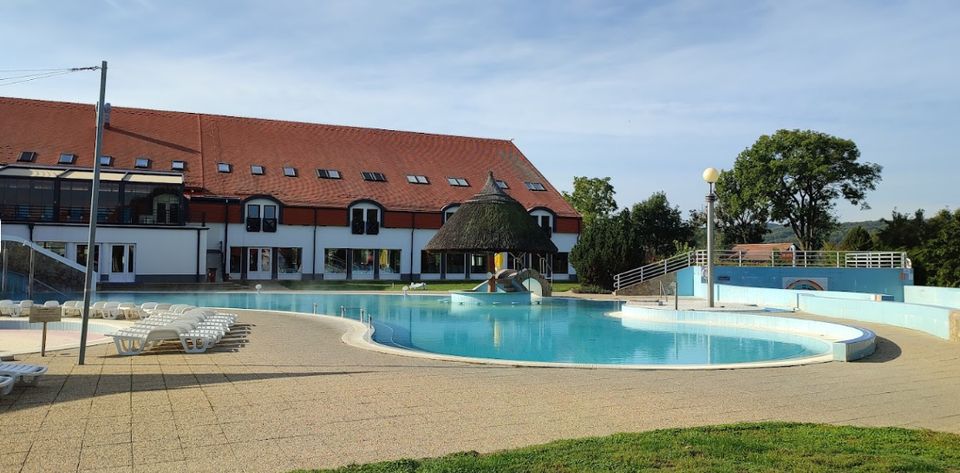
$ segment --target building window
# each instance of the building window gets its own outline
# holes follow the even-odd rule
[[[218,172],[223,173],[229,173],[233,170],[231,164],[227,163],[222,163],[222,162],[217,164],[217,168]]]
[[[260,232],[262,223],[260,213],[260,205],[254,204],[247,204],[246,223],[246,231],[251,232]]]
[[[389,274],[400,274],[401,250],[395,249],[381,249],[378,261],[380,275]]]
[[[318,178],[325,179],[341,179],[341,175],[338,170],[326,169],[317,169],[316,172]]]
[[[17,161],[22,162],[33,162],[38,154],[32,151],[22,151],[18,157]]]
[[[181,171],[185,170],[186,165],[185,161],[179,160],[174,160],[171,165],[171,169],[177,171]]]
[[[292,167],[283,167],[283,172],[284,176],[291,177],[297,177],[297,172],[296,168]]]
[[[408,182],[412,184],[429,184],[429,181],[427,177],[422,175],[407,175],[406,177]]]
[[[277,216],[278,209],[276,205],[263,205],[262,214],[263,212],[263,221],[262,230],[265,232],[276,232],[278,223],[278,214]]]
[[[66,244],[62,242],[54,242],[49,241],[41,243],[42,247],[47,250],[64,257],[66,256]]]
[[[99,158],[99,162],[100,166],[111,167],[113,164],[113,157],[111,156],[102,156]]]
[[[466,253],[448,253],[445,255],[446,259],[446,274],[465,274],[466,271],[465,260]]]
[[[264,167],[261,165],[252,165],[251,168],[251,174],[254,175],[264,175]]]
[[[547,235],[552,235],[553,228],[552,221],[552,215],[547,215],[538,214],[536,215],[532,215],[535,224],[541,228]]]
[[[378,182],[386,182],[386,178],[384,174],[379,172],[374,172],[364,171],[360,174],[362,174],[363,179],[367,181]]]
[[[346,269],[347,249],[341,248],[328,248],[325,250],[324,263],[324,272],[329,273],[346,273]]]
[[[552,267],[553,273],[558,274],[568,274],[569,270],[569,253],[565,252],[560,253],[553,254],[553,262]]]
[[[497,179],[496,182],[497,186],[502,189],[509,189],[509,186],[505,181]]]
[[[302,248],[277,248],[277,257],[278,273],[284,273],[286,274],[297,273],[301,272]]]
[[[441,259],[443,255],[440,253],[433,253],[425,251],[421,251],[421,274],[439,274],[441,271]]]
[[[65,165],[71,165],[75,163],[76,158],[76,154],[65,153],[61,153],[58,160],[58,164]]]
[[[443,221],[444,223],[450,219],[458,210],[460,206],[453,205],[455,206],[448,207],[443,213]]]
[[[448,177],[447,179],[449,184],[452,186],[464,187],[468,187],[469,185],[468,181],[466,179],[457,177]]]
[[[486,254],[469,254],[470,264],[470,270],[471,274],[485,274],[488,270],[487,261],[488,257]]]
[[[86,266],[87,262],[87,244],[77,244],[76,251],[76,259],[77,263],[81,265]],[[100,245],[94,245],[93,270],[95,272],[99,272]]]
[[[151,164],[151,160],[148,158],[142,157],[135,159],[135,168],[150,168]]]
[[[276,232],[278,223],[278,209],[276,205],[268,204],[247,204],[246,223],[246,228],[248,232]]]
[[[155,213],[154,218],[156,223],[161,224],[175,224],[180,223],[180,199],[177,195],[163,194],[154,198],[154,203]]]
[[[544,191],[546,190],[543,184],[539,182],[525,182],[525,185],[529,190],[534,191]]]
[[[242,255],[243,249],[240,247],[231,247],[229,257],[229,272],[234,273],[242,273]]]
[[[379,215],[379,209],[375,208],[370,208],[354,207],[351,212],[351,230],[352,234],[362,234],[375,235],[379,233],[380,224]]]
[[[375,267],[378,250],[374,249],[352,249],[352,257],[351,272],[353,276],[362,275],[373,275]]]

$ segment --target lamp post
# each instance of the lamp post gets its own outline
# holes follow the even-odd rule
[[[714,192],[714,185],[717,181],[720,173],[717,169],[711,167],[704,170],[702,176],[709,186],[709,191],[706,196],[707,210],[707,263],[706,267],[707,275],[707,300],[709,309],[714,307],[714,259],[713,255],[714,243],[714,203],[716,199]]]

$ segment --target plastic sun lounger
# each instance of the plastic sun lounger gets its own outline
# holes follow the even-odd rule
[[[46,301],[43,305],[43,307],[48,308],[59,308],[60,306],[59,301],[53,300],[48,300],[50,301]]]
[[[21,300],[17,310],[17,306],[15,306],[14,312],[14,316],[19,317],[26,317],[30,316],[32,309],[34,304],[32,300]]]
[[[0,316],[9,316],[14,317],[15,308],[16,306],[10,301],[0,301]]]
[[[10,376],[0,375],[0,396],[4,396],[8,395],[12,392],[15,382],[15,378]]]
[[[10,376],[24,384],[31,385],[36,385],[40,376],[44,375],[48,369],[46,366],[28,364],[10,363],[0,363],[0,376]]]
[[[118,320],[121,316],[121,311],[119,307],[121,305],[117,302],[106,302],[100,312],[103,319],[110,320]]]
[[[184,327],[168,326],[162,326],[143,332],[138,333],[132,332],[120,332],[107,335],[114,338],[115,345],[119,355],[126,356],[137,355],[151,348],[159,345],[166,341],[175,340],[179,340],[181,334],[187,333],[189,330]]]

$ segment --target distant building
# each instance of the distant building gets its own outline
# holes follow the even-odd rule
[[[104,136],[98,216],[97,268],[103,281],[114,283],[240,279],[375,279],[387,280],[484,279],[487,254],[429,254],[420,250],[447,218],[483,185],[488,171],[493,171],[503,189],[520,202],[556,244],[560,254],[508,257],[510,264],[532,267],[561,280],[575,277],[567,258],[581,228],[580,216],[511,141],[191,113],[112,107]],[[5,233],[13,233],[85,265],[95,126],[95,106],[0,97],[0,215]]]

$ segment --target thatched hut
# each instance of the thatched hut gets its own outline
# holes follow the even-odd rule
[[[507,194],[497,185],[491,171],[487,181],[479,193],[461,205],[427,244],[424,249],[428,251],[492,252],[554,253],[558,251],[548,234],[541,229],[523,206]]]
[[[520,253],[554,253],[558,251],[547,232],[540,228],[522,205],[503,191],[496,183],[492,172],[490,172],[487,181],[479,193],[461,205],[427,244],[424,249],[428,251],[484,252],[489,253],[507,252]],[[488,265],[492,263],[493,258],[488,258]]]

